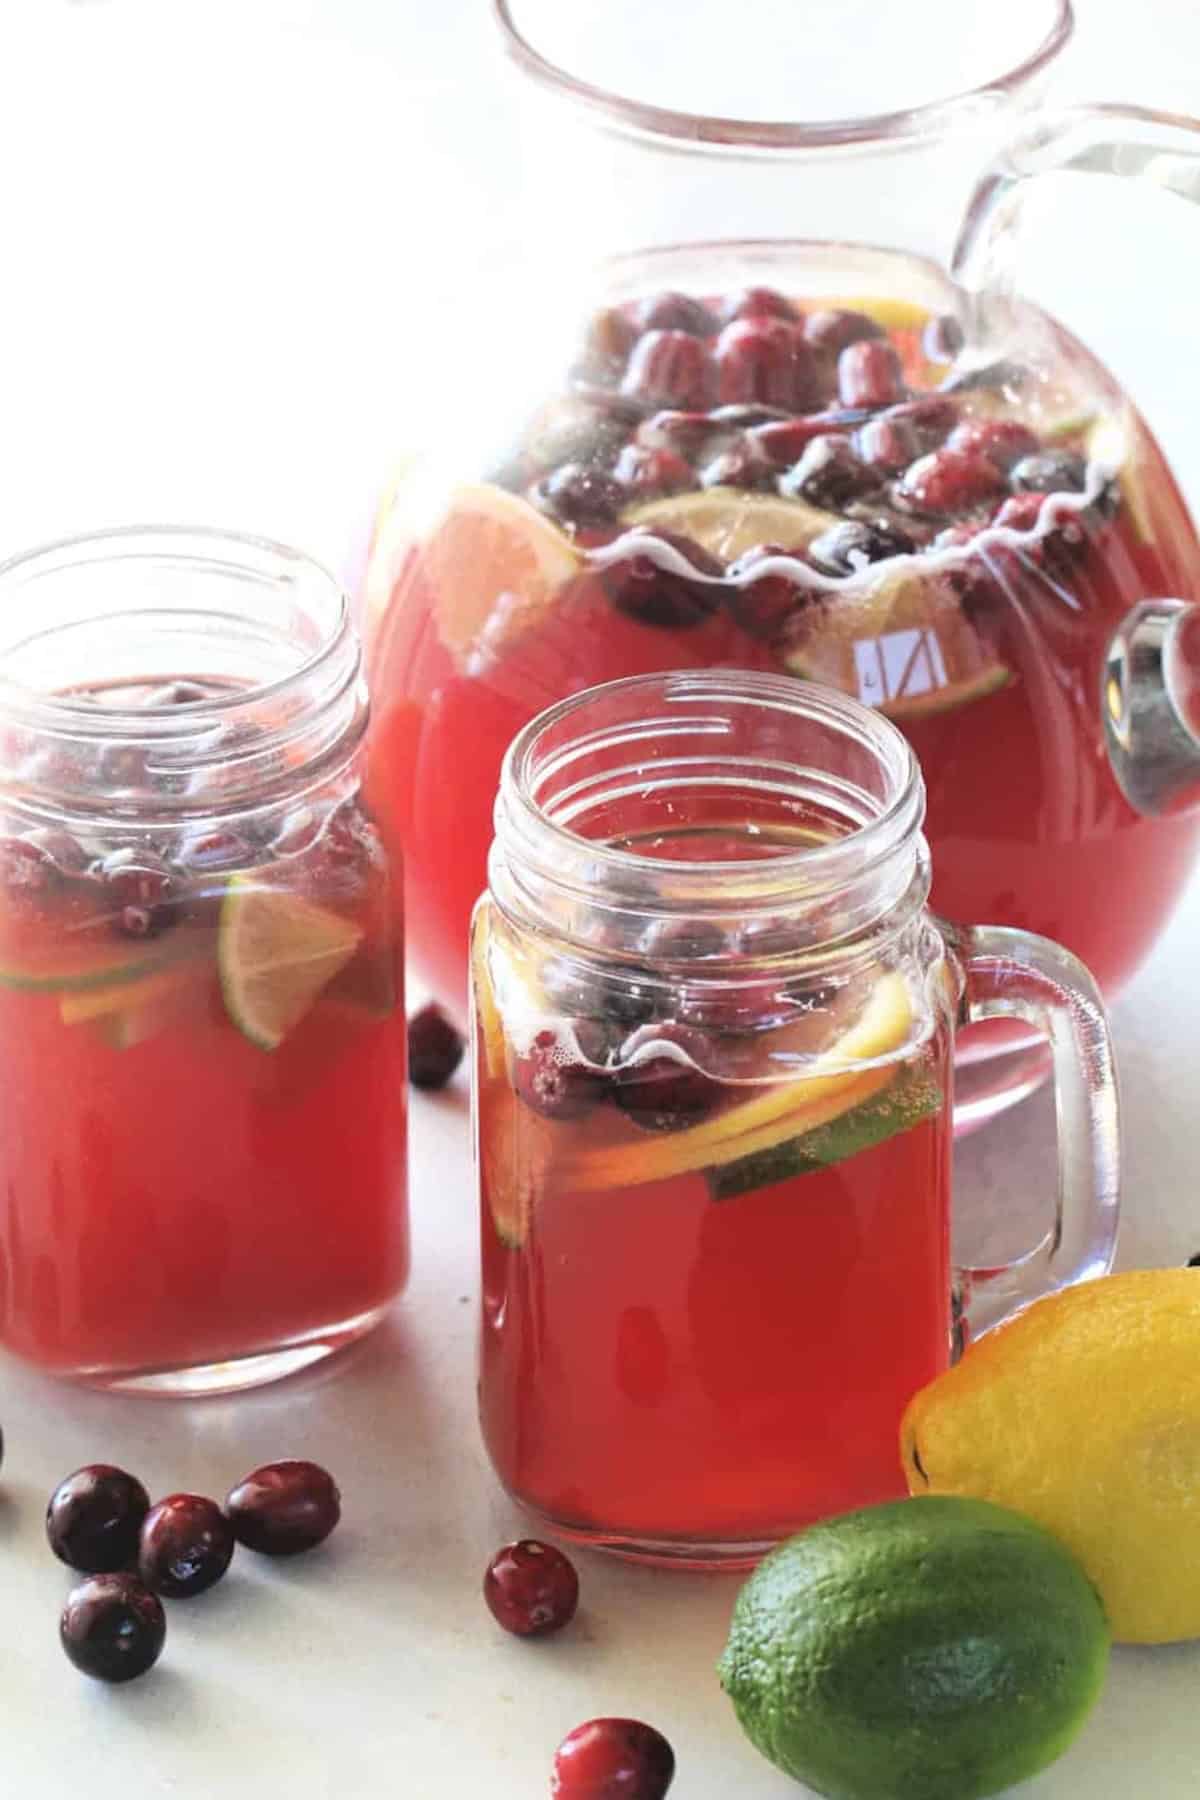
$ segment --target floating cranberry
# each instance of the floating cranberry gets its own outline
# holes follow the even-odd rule
[[[628,616],[660,629],[686,629],[694,627],[719,608],[723,594],[723,565],[692,540],[680,534],[660,531],[640,536],[639,544],[663,546],[675,551],[695,573],[694,578],[663,566],[650,548],[643,548],[601,569],[599,578],[612,604]]]
[[[854,447],[861,460],[869,466],[884,473],[894,473],[905,467],[919,455],[923,447],[920,434],[913,421],[884,413],[870,419],[854,436]]]
[[[774,470],[772,464],[749,435],[743,433],[720,449],[699,470],[699,483],[705,489],[717,486],[734,487],[752,491],[774,486]]]
[[[158,1659],[165,1641],[166,1623],[161,1601],[129,1573],[105,1573],[92,1576],[70,1591],[60,1621],[60,1641],[69,1660],[86,1675],[111,1683],[125,1683],[146,1673]]]
[[[644,1130],[658,1132],[679,1131],[707,1117],[729,1096],[727,1088],[697,1064],[712,1063],[716,1047],[706,1033],[684,1023],[669,1022],[641,1027],[621,1047],[621,1066],[614,1094],[617,1104],[630,1120]],[[636,1061],[639,1052],[649,1052]]]
[[[638,329],[626,313],[615,307],[601,310],[593,315],[586,329],[581,357],[581,367],[601,379],[618,379],[625,367],[629,354],[638,335]]]
[[[713,958],[722,954],[727,948],[726,933],[715,921],[698,917],[664,918],[655,921],[644,934],[640,947],[648,962],[691,962]]]
[[[723,329],[712,351],[717,373],[718,397],[722,403],[760,402],[772,406],[802,410],[815,403],[818,393],[813,355],[799,327],[776,317],[738,318]]]
[[[883,418],[914,430],[918,439],[918,448],[922,452],[939,446],[959,421],[959,405],[953,400],[936,394],[923,395],[901,402],[887,410]]]
[[[605,1098],[609,1089],[608,1080],[602,1073],[579,1060],[562,1036],[553,1030],[546,1029],[537,1033],[527,1048],[514,1059],[513,1079],[517,1094],[527,1106],[545,1118],[562,1121],[579,1118]]]
[[[940,314],[929,317],[922,334],[922,352],[928,361],[946,363],[952,361],[962,348],[965,340],[963,329],[957,318],[950,314]]]
[[[786,496],[800,497],[821,508],[837,510],[850,500],[873,489],[877,483],[877,477],[858,457],[849,438],[838,434],[824,434],[811,439],[799,460],[779,481],[780,492]]]
[[[886,335],[882,326],[875,320],[862,312],[845,309],[823,309],[809,314],[805,319],[804,330],[806,340],[813,349],[824,355],[835,356],[854,343],[882,338]]]
[[[885,340],[873,338],[848,344],[838,355],[837,372],[838,396],[846,407],[883,407],[901,399],[905,391],[902,367],[895,349]]]
[[[776,290],[763,286],[751,286],[727,296],[721,305],[720,316],[722,325],[727,325],[736,320],[771,317],[795,323],[800,316],[799,309],[785,296]]]
[[[109,1572],[126,1568],[136,1557],[140,1530],[151,1503],[143,1485],[127,1472],[109,1465],[87,1465],[64,1479],[52,1493],[46,1514],[46,1532],[51,1551],[68,1566],[87,1573]]]
[[[780,421],[773,421],[752,429],[747,434],[777,470],[788,467],[798,460],[808,445],[816,438],[825,435],[846,433],[868,416],[861,410],[830,409]]]
[[[626,491],[630,499],[641,501],[690,490],[697,486],[695,474],[690,464],[672,450],[651,448],[642,443],[634,442],[624,446],[613,468],[613,477]]]
[[[1038,450],[1039,440],[1033,431],[1016,419],[967,419],[956,425],[946,441],[948,449],[985,456],[1001,470],[1008,470],[1014,463]]]
[[[1058,451],[1044,451],[1021,459],[1010,471],[1010,483],[1015,492],[1049,493],[1062,491],[1082,492],[1086,486],[1087,472],[1083,458],[1070,452]]]
[[[439,1089],[446,1085],[461,1062],[465,1047],[463,1037],[436,1004],[430,1003],[418,1011],[408,1020],[407,1033],[409,1080],[413,1086],[423,1089]]]
[[[498,1624],[513,1635],[525,1637],[548,1636],[568,1624],[576,1612],[580,1588],[576,1571],[568,1557],[555,1547],[536,1540],[523,1540],[501,1548],[490,1561],[484,1574],[483,1591],[485,1600]]]
[[[1071,512],[1056,517],[1052,527],[1014,553],[1005,547],[995,546],[990,558],[994,569],[1002,568],[1010,555],[1027,565],[1031,561],[1052,577],[1066,579],[1086,546],[1085,530],[1078,514]],[[1023,533],[1031,532],[1038,526],[1047,496],[1039,492],[1031,491],[1011,496],[1005,500],[992,521],[992,525]]]
[[[677,331],[700,337],[709,337],[716,330],[716,320],[707,306],[690,296],[679,292],[666,291],[642,300],[634,309],[634,321],[639,332],[662,330]]]
[[[169,1599],[192,1597],[212,1587],[227,1571],[236,1543],[232,1524],[213,1500],[191,1493],[175,1493],[154,1505],[143,1522],[139,1541],[138,1566],[141,1579],[151,1591]]]
[[[639,424],[635,434],[636,444],[652,449],[669,451],[690,462],[697,457],[714,434],[713,420],[707,412],[689,412],[668,409],[657,412]]]
[[[581,1024],[594,1024],[607,1028],[611,1026],[629,1030],[649,1020],[656,1011],[657,993],[651,971],[636,966],[602,971],[571,959],[554,957],[543,964],[540,974],[542,988],[552,1007],[572,1023],[577,1035]]]
[[[560,1745],[555,1757],[551,1787],[552,1800],[664,1800],[673,1782],[676,1760],[667,1739],[656,1729],[637,1720],[599,1717],[575,1728]]]
[[[172,923],[177,913],[176,885],[170,869],[154,852],[125,848],[108,854],[96,867],[95,873],[100,885],[112,928],[120,935],[136,938],[150,938],[158,935]]]
[[[715,373],[709,351],[701,339],[678,329],[656,330],[645,332],[635,345],[621,387],[621,393],[649,407],[701,411],[713,404],[715,392]]]
[[[257,1468],[230,1491],[224,1507],[238,1543],[257,1553],[280,1557],[296,1555],[316,1547],[328,1537],[341,1519],[340,1493],[331,1475],[320,1465],[301,1459],[286,1459]]]
[[[970,511],[994,498],[1004,487],[1003,476],[993,461],[981,454],[944,447],[919,459],[909,467],[898,488],[899,498],[919,511],[934,514],[950,514]]]
[[[768,642],[776,640],[785,625],[812,597],[812,590],[804,588],[793,577],[778,573],[753,576],[755,568],[770,557],[801,554],[777,545],[763,545],[752,548],[730,565],[727,575],[726,605],[740,627],[757,640]]]
[[[104,745],[100,752],[97,765],[97,778],[99,785],[111,790],[126,790],[141,789],[150,785],[147,749],[141,745],[117,742]]]
[[[65,830],[51,827],[43,827],[30,832],[23,841],[27,848],[44,857],[62,875],[73,876],[82,874],[88,866],[88,857],[78,840]]]
[[[856,574],[866,566],[903,554],[911,554],[917,549],[914,540],[901,530],[883,521],[845,521],[832,527],[811,542],[808,547],[809,558],[816,567],[834,576]]]
[[[992,524],[1021,532],[1032,531],[1038,523],[1045,497],[1042,492],[1027,492],[1007,497],[992,520]]]
[[[609,523],[615,520],[627,497],[619,483],[599,469],[579,462],[568,462],[559,466],[533,488],[531,498],[540,509],[564,524],[575,527]]]

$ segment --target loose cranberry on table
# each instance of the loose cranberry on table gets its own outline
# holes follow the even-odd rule
[[[675,1771],[675,1756],[666,1738],[651,1725],[631,1719],[597,1718],[575,1728],[560,1745],[555,1757],[551,1787],[552,1800],[663,1800],[672,1784]]]
[[[52,1493],[46,1515],[46,1533],[51,1550],[66,1565],[87,1573],[113,1572],[125,1568],[136,1559],[141,1528],[151,1503],[144,1487],[134,1476],[112,1465],[88,1465],[67,1476]]]
[[[230,1564],[236,1542],[232,1524],[213,1500],[192,1493],[171,1494],[153,1506],[143,1522],[139,1542],[138,1569],[142,1580],[151,1591],[169,1599],[191,1597],[207,1590],[223,1577]]]
[[[302,1459],[286,1459],[257,1468],[230,1491],[224,1506],[238,1543],[255,1552],[276,1557],[292,1556],[310,1550],[325,1540],[338,1524],[341,1512],[340,1493],[331,1475],[319,1465]]]
[[[409,1081],[416,1087],[429,1090],[442,1088],[449,1081],[462,1060],[465,1046],[463,1037],[436,1004],[430,1003],[410,1017],[407,1028]]]
[[[161,1655],[166,1633],[165,1614],[159,1598],[129,1573],[95,1574],[71,1590],[60,1619],[60,1641],[71,1662],[88,1676],[111,1683],[124,1683],[145,1674]]]
[[[499,1549],[486,1567],[483,1585],[484,1598],[499,1626],[516,1636],[545,1636],[561,1630],[575,1615],[580,1590],[577,1573],[569,1558],[555,1547],[535,1540],[523,1540]]]

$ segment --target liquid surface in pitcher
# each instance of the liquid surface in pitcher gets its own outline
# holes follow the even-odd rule
[[[896,292],[809,291],[776,253],[768,285],[647,292],[598,311],[557,393],[533,392],[498,461],[474,460],[460,441],[459,481],[418,516],[403,488],[381,515],[367,584],[376,716],[368,776],[373,805],[395,825],[408,853],[410,935],[420,970],[448,1004],[463,1006],[469,913],[482,886],[499,762],[513,734],[549,701],[607,679],[675,668],[726,666],[791,673],[833,684],[889,714],[913,742],[927,783],[937,911],[949,917],[1019,925],[1062,940],[1115,992],[1146,955],[1196,854],[1200,822],[1139,817],[1120,794],[1107,759],[1098,712],[1105,650],[1120,619],[1141,598],[1196,596],[1199,557],[1193,528],[1168,468],[1139,418],[1094,358],[1042,313],[1022,307],[1012,354],[968,374],[955,372],[958,327],[904,294],[905,258],[869,253],[896,271]]]
[[[786,961],[777,980],[751,990],[735,977],[651,992],[618,968],[601,992],[577,963],[508,930],[492,902],[482,905],[474,923],[483,1289],[480,1397],[484,1437],[507,1489],[565,1533],[654,1559],[735,1562],[818,1517],[902,1493],[897,1426],[908,1397],[947,1364],[950,1336],[948,1026],[940,980],[919,996],[912,975],[881,961],[840,975]],[[796,849],[811,833],[718,826],[640,833],[636,847],[659,858],[732,860]],[[705,923],[678,921],[656,930],[650,958],[697,954]]]
[[[112,744],[93,770],[72,767],[70,780],[95,784],[98,807],[120,789],[116,812],[0,841],[0,1046],[8,1101],[0,1161],[0,1343],[57,1372],[117,1378],[247,1358],[322,1334],[349,1337],[404,1284],[408,1254],[404,1198],[404,1045],[400,956],[383,845],[356,797],[310,788],[306,803],[152,835],[127,820],[163,780],[133,745]],[[230,698],[234,689],[190,680],[114,686],[68,696],[130,711]],[[7,767],[21,769],[19,732],[5,738]],[[221,788],[219,765],[205,779]]]

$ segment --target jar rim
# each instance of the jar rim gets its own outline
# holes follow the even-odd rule
[[[859,889],[864,901],[859,922],[877,921],[887,910],[878,878],[884,870],[895,874],[882,885],[893,897],[908,890],[910,868],[923,859],[924,782],[912,747],[891,720],[840,691],[792,676],[721,669],[638,675],[595,686],[552,705],[527,724],[511,743],[503,764],[497,801],[493,871],[504,862],[514,885],[528,893],[552,891],[591,901],[601,894],[614,907],[642,909],[648,881],[661,884],[652,906],[659,911],[768,911],[800,892],[809,904],[814,899]],[[539,775],[554,769],[553,757],[539,770],[539,749],[563,723],[592,709],[642,695],[663,705],[730,701],[825,726],[864,750],[882,774],[883,792],[877,799],[857,789],[870,814],[844,833],[821,843],[780,851],[761,861],[730,858],[693,861],[651,856],[583,835],[558,819],[538,796]],[[635,727],[617,725],[606,736],[603,726],[573,741],[583,754],[634,738]],[[790,764],[796,778],[814,773],[812,765]],[[527,864],[534,877],[528,885],[513,864]],[[656,720],[641,719],[643,736]]]
[[[1074,31],[1073,0],[1048,0],[1053,14],[1041,40],[1011,68],[983,82],[910,108],[823,121],[757,120],[667,108],[589,82],[541,53],[516,23],[514,0],[492,0],[493,17],[510,61],[544,90],[577,104],[620,131],[643,137],[684,140],[693,148],[798,152],[930,138],[950,129],[964,109],[1010,97],[1043,71],[1068,42]]]

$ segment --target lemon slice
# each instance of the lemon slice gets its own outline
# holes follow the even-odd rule
[[[622,516],[624,526],[677,532],[689,537],[726,564],[750,549],[765,544],[778,544],[788,551],[804,548],[815,538],[839,521],[839,516],[810,505],[802,499],[746,492],[730,487],[716,486],[646,502],[627,510]]]
[[[232,1021],[247,1038],[261,1049],[273,1052],[309,1010],[324,987],[347,965],[364,936],[360,928],[340,915],[291,893],[258,885],[248,877],[233,876],[222,904],[218,938],[218,966],[225,1006]]]
[[[914,1017],[909,989],[900,974],[888,973],[878,979],[859,1018],[810,1064],[802,1078],[781,1081],[718,1116],[671,1136],[583,1151],[562,1165],[563,1186],[580,1191],[629,1186],[716,1166],[773,1146],[784,1138],[829,1122],[872,1096],[893,1079],[897,1070],[890,1061],[868,1069],[853,1066],[888,1057],[908,1042]]]
[[[490,926],[489,909],[482,905],[476,913],[472,924],[471,941],[471,969],[475,1000],[477,1024],[483,1051],[484,1067],[488,1076],[493,1079],[504,1075],[506,1063],[503,1025],[493,990],[487,962],[487,945]]]

